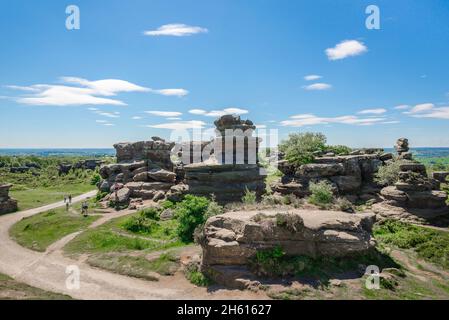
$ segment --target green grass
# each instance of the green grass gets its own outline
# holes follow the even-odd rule
[[[99,217],[95,216],[91,216],[85,217],[66,212],[64,207],[52,210],[26,218],[25,218],[13,225],[10,230],[10,236],[21,245],[27,248],[37,251],[45,251],[48,246],[67,235],[84,229]]]
[[[166,253],[153,260],[149,260],[142,256],[135,256],[112,254],[98,254],[90,256],[87,261],[90,265],[101,268],[124,275],[140,278],[151,281],[157,281],[158,277],[153,274],[156,273],[163,275],[173,275],[179,267],[179,259],[168,253]]]
[[[3,274],[0,274],[0,300],[67,300],[72,298],[68,296],[61,294],[49,292],[38,288],[33,287],[17,281]]]
[[[418,257],[435,264],[445,269],[449,269],[449,232],[441,231],[419,226],[412,225],[407,223],[392,220],[388,220],[374,227],[374,235],[381,243],[388,244],[404,249],[412,249],[416,251]]]
[[[429,170],[430,171],[444,171],[449,170],[449,156],[443,157],[419,157],[419,156],[415,158],[420,162],[424,164]]]
[[[175,237],[173,235],[177,226],[177,222],[172,220],[164,221],[155,221],[157,227],[151,229],[151,231],[146,233],[133,233],[127,230],[122,226],[131,216],[126,216],[114,219],[99,227],[85,231],[67,244],[64,249],[66,253],[70,255],[119,252],[134,251],[156,251],[185,245]],[[137,213],[132,216],[139,215]]]
[[[61,185],[57,187],[50,187],[28,188],[24,187],[18,188],[13,187],[10,192],[10,196],[18,201],[19,210],[25,210],[42,206],[63,200],[64,195],[70,194],[74,197],[95,189],[95,187],[88,183],[77,183],[71,184]]]
[[[186,279],[190,281],[193,284],[197,286],[204,287],[210,286],[210,285],[214,283],[205,275],[200,271],[197,265],[194,264],[187,266],[184,272]]]

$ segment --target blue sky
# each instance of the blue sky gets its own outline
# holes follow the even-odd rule
[[[397,138],[404,136],[410,139],[412,146],[449,146],[449,3],[444,0],[398,0],[390,1],[322,0],[308,1],[290,0],[139,1],[100,0],[90,1],[33,1],[16,0],[0,2],[0,35],[2,42],[0,53],[0,147],[109,147],[115,142],[147,139],[154,135],[169,137],[172,129],[192,126],[209,128],[219,113],[234,112],[250,119],[261,128],[278,129],[282,139],[290,132],[318,131],[325,133],[332,144],[344,144],[355,147],[391,147]],[[380,30],[367,30],[365,8],[371,3],[380,7]],[[66,30],[66,7],[73,4],[80,8],[80,30]]]

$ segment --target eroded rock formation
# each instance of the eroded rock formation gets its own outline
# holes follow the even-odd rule
[[[159,200],[165,198],[165,194],[171,187],[175,185],[176,175],[173,171],[173,165],[170,158],[171,153],[174,143],[168,142],[158,137],[153,137],[151,141],[144,141],[132,143],[120,143],[113,145],[117,153],[117,163],[103,166],[100,169],[100,174],[103,180],[99,183],[99,189],[103,192],[111,192],[109,200],[123,204],[127,202],[130,197],[136,198],[140,198],[144,200],[151,199]]]
[[[260,211],[248,211],[230,212],[209,218],[205,225],[203,233],[198,240],[203,248],[202,263],[202,270],[212,277],[222,274],[223,267],[248,266],[250,258],[255,257],[256,251],[271,249],[280,246],[286,254],[291,256],[302,255],[313,257],[325,256],[338,257],[343,257],[367,251],[375,246],[371,231],[375,218],[375,214],[350,214],[342,212],[317,210],[315,211],[301,210],[281,211],[271,210],[264,210]],[[219,281],[223,278],[219,276],[214,280]]]
[[[17,200],[10,198],[9,193],[9,191],[12,186],[11,184],[0,184],[0,214],[3,214],[12,212],[17,211],[18,207],[17,204]]]
[[[324,180],[328,182],[333,186],[336,193],[344,195],[351,195],[359,197],[363,200],[376,199],[380,188],[373,179],[379,168],[392,158],[391,154],[379,152],[364,154],[360,150],[357,155],[316,157],[313,163],[296,166],[285,160],[278,161],[278,168],[284,175],[279,182],[274,183],[272,186],[273,191],[283,194],[293,194],[300,197],[308,195],[308,190],[310,182],[316,182]]]
[[[392,186],[388,186],[382,189],[380,193],[383,201],[373,206],[373,210],[380,216],[384,218],[394,218],[406,221],[426,222],[435,218],[449,213],[449,208],[446,203],[448,197],[446,192],[440,190],[440,181],[437,179],[429,178],[426,171],[426,167],[422,164],[412,160],[412,156],[408,149],[408,139],[399,139],[396,145],[396,149],[398,153],[398,159],[403,161],[400,165],[399,180]]]

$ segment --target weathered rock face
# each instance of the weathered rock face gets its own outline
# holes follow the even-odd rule
[[[3,214],[12,212],[17,211],[18,208],[16,200],[9,197],[9,191],[12,186],[11,184],[0,184],[0,214]]]
[[[339,257],[349,256],[353,254],[367,251],[374,246],[375,242],[371,235],[371,229],[375,219],[375,214],[350,214],[342,212],[328,211],[311,211],[303,210],[281,211],[265,210],[261,211],[251,211],[231,212],[209,218],[205,225],[203,233],[199,240],[203,250],[202,267],[205,272],[221,266],[246,266],[258,250],[272,249],[277,246],[281,246],[286,255],[304,255],[312,257],[324,256]],[[214,271],[207,273],[213,275]]]
[[[395,185],[386,187],[381,190],[381,196],[384,201],[373,206],[373,211],[382,217],[389,218],[396,218],[402,220],[424,222],[449,213],[449,208],[446,203],[448,197],[446,193],[440,190],[440,181],[434,179],[428,178],[426,168],[423,164],[409,160],[400,165],[399,180]],[[400,152],[404,153],[408,152],[408,143],[407,139],[399,139],[396,148]]]
[[[327,181],[333,185],[336,192],[340,194],[355,194],[365,198],[376,198],[376,193],[381,189],[373,182],[374,176],[380,166],[384,165],[384,160],[388,161],[392,158],[391,154],[378,153],[341,156],[327,156],[315,158],[314,163],[306,164],[297,168],[285,160],[278,161],[278,168],[284,175],[280,181],[271,186],[273,190],[281,194],[293,194],[301,197],[307,195],[310,182],[315,182],[323,180]],[[365,193],[369,189],[372,193]]]
[[[150,168],[161,168],[169,170],[172,170],[173,166],[170,157],[170,150],[176,145],[172,142],[168,142],[158,137],[152,137],[156,140],[134,142],[136,143],[120,143],[113,145],[116,150],[117,163],[142,160],[147,161]]]
[[[237,201],[240,201],[246,190],[254,191],[260,196],[265,190],[264,176],[260,174],[259,165],[240,164],[242,165],[224,164],[208,164],[201,163],[184,166],[186,183],[188,186],[188,192],[196,195],[209,197],[213,194],[217,201],[221,203]]]
[[[109,199],[121,203],[126,203],[130,198],[140,198],[144,200],[152,199],[159,200],[165,198],[165,194],[171,187],[175,185],[176,175],[173,171],[173,165],[170,158],[171,153],[174,143],[169,143],[158,137],[152,137],[152,141],[145,141],[133,143],[120,143],[114,145],[117,153],[117,163],[103,166],[101,167],[99,172],[103,180],[99,183],[99,189],[104,192],[112,192]],[[114,192],[115,188],[123,190],[118,198]]]
[[[258,138],[252,137],[252,133],[255,127],[251,121],[247,120],[241,120],[239,116],[225,115],[215,121],[217,135],[211,142],[213,153],[209,158],[200,162],[183,165],[183,172],[185,176],[185,183],[190,194],[210,197],[214,195],[217,201],[221,203],[240,201],[247,190],[255,192],[259,196],[264,192],[265,188],[264,180],[265,176],[261,174],[257,153],[258,149]]]

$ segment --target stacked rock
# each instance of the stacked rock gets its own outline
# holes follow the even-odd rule
[[[404,138],[399,138],[396,143],[395,148],[395,149],[398,154],[398,159],[412,160],[412,155],[409,151],[409,143],[408,139]]]
[[[217,201],[221,203],[240,201],[247,190],[256,192],[259,197],[264,192],[265,188],[264,180],[265,176],[261,174],[261,169],[258,163],[258,158],[257,154],[258,146],[258,138],[251,136],[255,127],[251,121],[247,120],[241,120],[239,116],[225,115],[215,121],[216,129],[216,138],[211,142],[213,153],[211,157],[204,161],[188,164],[183,167],[185,174],[185,183],[189,193],[191,194],[210,197],[214,195]]]
[[[285,160],[278,161],[278,168],[284,175],[279,182],[272,184],[272,190],[281,194],[293,194],[299,197],[307,196],[309,192],[309,186],[311,182],[326,181],[332,185],[335,193],[347,195],[352,195],[363,200],[376,199],[377,193],[380,189],[374,181],[374,176],[378,169],[393,157],[392,154],[379,153],[373,153],[363,154],[360,150],[358,155],[316,157],[313,163],[296,166]]]
[[[99,189],[103,192],[111,192],[109,200],[123,204],[128,202],[130,197],[135,198],[159,200],[165,198],[165,195],[175,183],[176,179],[176,175],[173,171],[173,165],[170,157],[174,143],[168,142],[158,137],[153,137],[151,141],[144,141],[132,143],[120,143],[113,145],[116,150],[117,162],[116,164],[105,165],[100,168],[100,174],[103,180],[99,183]]]
[[[381,191],[382,202],[373,206],[373,210],[382,217],[389,217],[407,221],[426,222],[432,219],[449,213],[448,207],[446,203],[448,196],[444,191],[440,191],[440,181],[428,177],[425,165],[411,160],[403,160],[399,167],[399,180],[392,186],[385,187]],[[408,153],[408,143],[407,139],[399,139],[398,142],[406,140],[407,144],[397,142],[397,146],[402,146],[402,149],[397,147],[399,158]]]
[[[12,212],[17,211],[18,207],[17,204],[17,200],[10,198],[9,193],[9,191],[12,186],[11,184],[0,184],[0,214],[3,214]]]

